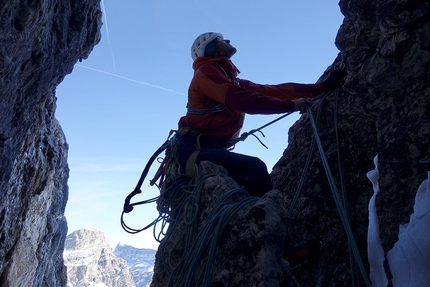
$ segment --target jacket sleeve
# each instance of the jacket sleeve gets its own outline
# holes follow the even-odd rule
[[[206,65],[196,71],[193,79],[203,94],[217,102],[225,104],[229,108],[250,114],[274,114],[294,111],[294,103],[289,99],[284,99],[266,95],[256,90],[248,89],[245,87],[236,85],[219,69],[211,65]]]
[[[270,97],[276,97],[274,98],[293,100],[300,98],[312,98],[326,91],[325,83],[321,82],[314,84],[285,83],[276,85],[262,85],[254,83],[248,80],[240,79],[241,86],[246,89],[258,92]]]

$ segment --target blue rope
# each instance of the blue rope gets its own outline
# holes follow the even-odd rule
[[[219,238],[230,220],[241,210],[246,206],[255,202],[260,198],[251,196],[244,190],[239,188],[231,190],[222,196],[217,202],[208,216],[206,223],[196,235],[198,212],[198,204],[203,183],[207,177],[205,177],[196,184],[191,192],[187,191],[187,196],[178,202],[174,203],[168,200],[167,204],[177,205],[171,209],[176,212],[173,212],[170,218],[171,222],[164,240],[161,245],[162,258],[164,266],[170,277],[168,286],[178,287],[195,285],[196,286],[210,286],[212,267]],[[186,242],[182,258],[176,266],[170,266],[166,261],[164,249],[173,231],[177,226],[179,216],[183,214],[185,210],[189,210],[190,206],[186,206],[190,203],[195,206],[191,208],[191,214],[186,215],[184,222],[186,227],[185,238],[181,238],[178,242],[184,240]],[[231,203],[230,198],[235,195],[245,196],[242,200],[236,203]],[[174,198],[180,189],[176,189],[168,196]],[[196,272],[199,267],[201,271],[198,278],[196,278]]]

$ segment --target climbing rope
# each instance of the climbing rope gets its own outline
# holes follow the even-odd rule
[[[298,187],[296,191],[289,209],[288,216],[289,217],[291,217],[294,210],[297,204],[298,199],[301,192],[303,188],[310,166],[310,162],[313,156],[314,150],[315,150],[315,146],[316,142],[314,137],[312,140],[310,151],[307,158],[305,165]],[[311,100],[314,101],[321,101],[321,105],[320,103],[317,113],[317,126],[319,122],[321,117],[323,105],[323,101],[327,95],[331,92],[326,92]]]
[[[342,197],[343,201],[340,200],[338,191],[326,159],[324,151],[318,135],[318,127],[322,112],[324,100],[333,91],[328,91],[311,100],[315,101],[313,102],[320,101],[320,102],[317,112],[317,118],[316,123],[313,117],[311,111],[308,112],[311,122],[314,134],[309,152],[302,174],[298,187],[295,193],[287,216],[291,218],[293,212],[297,204],[298,199],[303,187],[310,167],[310,163],[314,153],[316,143],[318,146],[319,150],[330,186],[343,224],[347,234],[350,256],[351,260],[350,264],[352,277],[354,277],[353,267],[354,262],[359,269],[367,286],[371,286],[367,274],[365,271],[352,231],[350,210],[347,196],[345,175],[343,168],[343,163],[340,150],[340,143],[338,129],[338,118],[337,116],[340,85],[334,91],[334,121],[336,142],[339,173],[341,184]],[[341,53],[341,60],[336,66],[336,68],[344,69],[346,67],[345,62],[344,55]],[[353,278],[352,282],[352,286],[356,285]],[[351,261],[353,257],[355,261]],[[352,251],[353,256],[350,255]]]
[[[256,129],[250,130],[252,131],[242,133],[239,138],[234,139],[230,144],[234,146],[237,143],[241,141],[245,141],[250,135],[254,136],[267,150],[269,148],[254,134],[257,132],[258,132],[264,137],[265,137],[264,133],[261,130],[267,127],[284,118],[291,114],[292,114],[292,112],[288,112],[264,125]]]
[[[338,103],[340,87],[337,87],[334,94],[334,117],[335,137],[339,171],[340,183],[344,209],[346,213],[346,217],[348,221],[349,225],[351,225],[351,217],[349,205],[348,196],[346,188],[346,184],[345,173],[343,167],[343,163],[342,156],[340,150],[340,143],[338,125],[338,115],[337,117],[338,109]],[[352,245],[349,241],[348,247],[349,245],[348,251],[350,260],[350,264],[352,281],[352,287],[358,286],[360,285],[359,280],[359,274],[356,274],[356,269],[359,268],[357,263],[354,259],[353,250],[352,251],[353,242]],[[343,62],[343,56],[342,58],[342,64]],[[356,278],[354,281],[354,276]]]
[[[246,206],[252,204],[260,198],[250,196],[242,189],[234,189],[225,194],[225,196],[218,201],[204,226],[196,236],[187,239],[192,240],[192,245],[186,250],[184,255],[179,263],[174,269],[170,277],[169,286],[210,286],[210,282],[215,253],[219,238],[230,220],[241,210]],[[246,197],[238,203],[228,203],[228,199],[237,194],[245,195]],[[197,269],[200,269],[200,275],[196,278]]]
[[[341,181],[341,186],[343,201],[341,199],[336,185],[327,160],[318,133],[317,123],[316,123],[312,114],[309,110],[308,114],[314,134],[313,140],[311,144],[311,148],[306,161],[304,170],[297,190],[293,198],[289,211],[289,216],[290,218],[297,203],[298,198],[304,184],[309,168],[312,155],[315,147],[315,143],[317,144],[329,184],[332,191],[335,202],[348,238],[348,242],[354,256],[355,262],[357,264],[365,282],[366,286],[370,286],[370,283],[357,247],[351,227],[349,209],[347,199],[347,195],[340,151],[340,147],[337,126],[337,103],[339,91],[339,87],[337,87],[335,91],[335,127],[337,152]],[[317,122],[320,120],[322,105],[322,100],[317,113]],[[320,99],[324,100],[327,94],[323,94],[318,100]]]
[[[352,231],[351,227],[349,223],[348,216],[343,205],[332,174],[327,160],[320,140],[318,134],[317,128],[313,117],[311,113],[309,113],[309,118],[311,122],[314,132],[318,148],[320,152],[321,157],[328,181],[334,197],[337,208],[339,213],[348,238],[349,243],[352,248],[353,254],[367,286],[370,286],[370,283],[359,253]]]
[[[302,175],[288,212],[290,218],[297,204],[298,199],[303,187],[310,167],[310,163],[315,150],[315,145],[317,145],[322,159],[323,164],[335,201],[339,213],[345,230],[346,230],[349,246],[349,247],[353,254],[354,261],[358,267],[364,279],[366,286],[371,286],[361,258],[352,232],[350,215],[349,210],[345,180],[341,156],[338,130],[337,113],[338,98],[340,87],[337,87],[334,92],[335,96],[334,97],[335,102],[334,105],[334,120],[336,139],[337,153],[343,201],[341,200],[333,177],[324,152],[318,133],[318,124],[320,120],[324,99],[331,93],[330,91],[322,94],[312,101],[320,101],[320,102],[317,112],[317,118],[316,122],[310,110],[308,112],[314,135]],[[353,269],[352,264],[350,269]],[[353,280],[353,287],[355,284]]]
[[[160,245],[161,258],[165,269],[169,276],[169,282],[168,286],[174,287],[189,286],[210,286],[211,272],[216,249],[220,236],[227,225],[236,214],[246,206],[252,204],[260,198],[251,196],[244,190],[239,188],[231,190],[225,194],[216,202],[203,227],[197,232],[200,216],[199,204],[203,185],[207,178],[215,175],[209,175],[200,179],[194,184],[187,184],[188,179],[170,187],[160,196],[158,204],[160,212],[167,212],[169,216],[163,217],[169,220],[169,226]],[[172,252],[168,257],[165,249],[169,242],[174,231],[182,221],[185,226],[185,230],[181,238],[175,238],[176,242],[183,244],[183,254],[180,256],[181,260],[175,265],[171,264],[174,261]],[[243,197],[240,201],[236,202],[231,201],[232,196],[239,196]],[[174,246],[173,249],[180,250],[180,246]],[[200,272],[198,277],[195,276],[198,271]],[[234,180],[226,176],[227,179]]]

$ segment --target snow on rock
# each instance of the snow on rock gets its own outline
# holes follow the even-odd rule
[[[428,172],[428,179],[421,184],[416,194],[413,214],[411,214],[409,223],[405,226],[399,225],[399,239],[391,250],[387,254],[387,258],[392,276],[393,287],[426,287],[430,286],[430,197],[430,172]],[[376,197],[379,191],[379,182],[378,157],[374,157],[375,169],[368,172],[367,176],[373,185],[374,193],[369,202],[368,252],[368,258],[370,266],[370,278],[373,287],[384,287],[388,286],[388,280],[384,268],[384,263],[385,257],[380,238],[378,217],[375,203]]]
[[[136,286],[129,269],[125,260],[117,257],[113,254],[112,249],[105,239],[103,231],[92,228],[86,228],[75,231],[66,237],[65,248],[63,255],[65,264],[67,267],[68,287],[125,287],[123,286],[132,287]]]
[[[124,259],[127,263],[130,269],[131,274],[136,285],[136,287],[145,287],[149,286],[152,280],[155,261],[156,250],[142,248],[138,248],[128,245],[120,243],[116,247],[113,253],[118,257]]]
[[[381,244],[381,240],[379,234],[379,226],[375,201],[376,201],[376,197],[379,191],[379,183],[378,156],[375,156],[374,160],[375,168],[367,173],[367,176],[373,185],[374,194],[373,195],[369,202],[368,208],[369,212],[369,222],[367,242],[368,242],[368,258],[370,266],[370,274],[369,276],[373,287],[384,287],[388,285],[388,280],[385,274],[384,267],[384,251]]]
[[[428,172],[428,179],[421,184],[418,190],[415,198],[414,213],[411,215],[409,224],[404,228],[400,227],[399,240],[388,253],[387,256],[390,268],[393,275],[393,287],[426,287],[430,286],[430,196],[430,172]]]

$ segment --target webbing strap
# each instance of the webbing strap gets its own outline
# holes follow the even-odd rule
[[[200,151],[200,149],[198,149],[191,154],[187,160],[185,170],[186,168],[186,173],[187,177],[192,178],[194,178],[195,174],[195,167],[196,159]]]
[[[226,105],[219,103],[211,108],[205,109],[203,109],[191,108],[187,106],[187,111],[189,114],[202,115],[210,113],[215,113],[222,112],[228,109]]]
[[[187,177],[192,178],[194,178],[196,174],[196,167],[195,165],[197,157],[201,149],[200,139],[203,135],[204,134],[199,134],[196,139],[196,145],[195,143],[196,150],[191,154],[187,160],[185,168]]]

